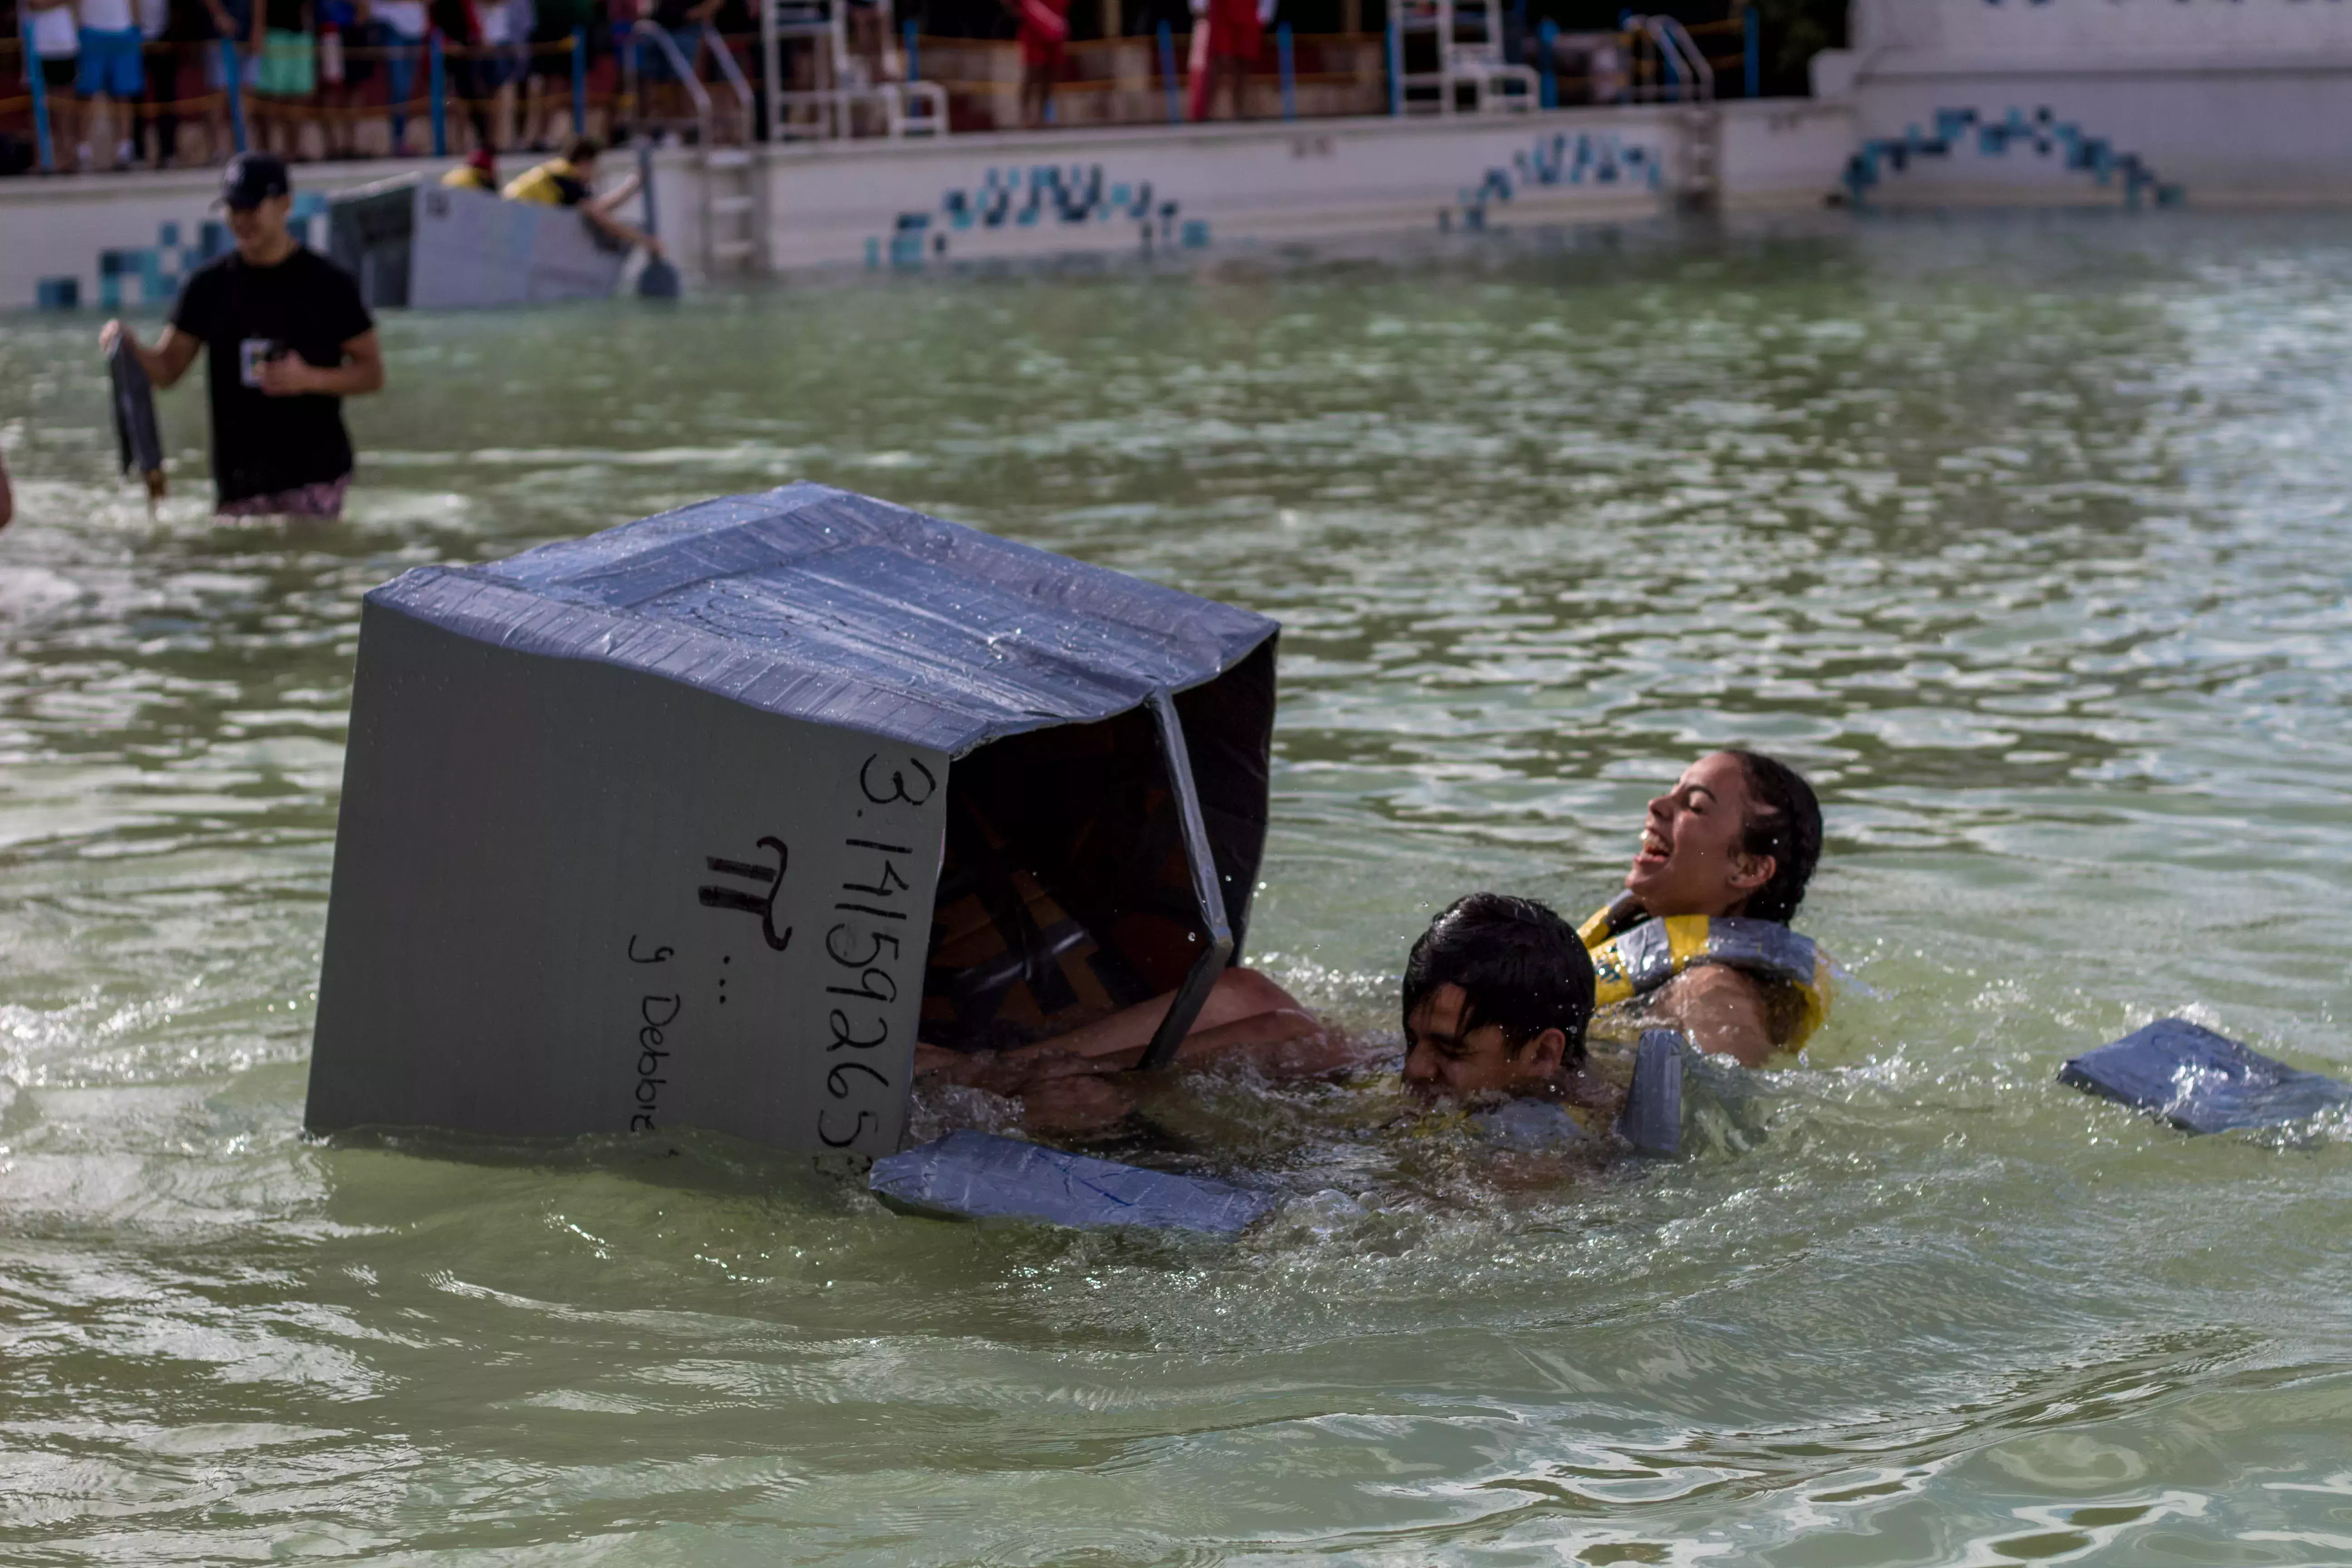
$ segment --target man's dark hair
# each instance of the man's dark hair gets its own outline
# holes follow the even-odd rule
[[[1402,985],[1403,1014],[1408,1023],[1418,1007],[1443,984],[1460,985],[1466,998],[1460,1026],[1464,1036],[1490,1023],[1499,1026],[1513,1056],[1545,1028],[1558,1027],[1567,1037],[1562,1068],[1574,1068],[1584,1059],[1586,1029],[1594,1007],[1594,976],[1591,959],[1574,930],[1550,909],[1531,900],[1483,891],[1460,899],[1441,912],[1414,944],[1408,957]]]
[[[565,146],[564,160],[574,165],[597,159],[603,151],[603,143],[594,136],[583,135],[572,138]]]
[[[1773,856],[1776,865],[1773,876],[1762,889],[1749,897],[1740,912],[1747,917],[1786,923],[1799,907],[1820,858],[1822,837],[1822,815],[1814,791],[1799,773],[1777,759],[1735,748],[1727,752],[1741,762],[1750,807],[1743,831],[1742,852],[1751,856]]]

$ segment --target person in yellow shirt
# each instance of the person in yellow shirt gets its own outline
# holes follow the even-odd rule
[[[494,153],[487,147],[478,146],[470,152],[464,162],[443,175],[439,183],[445,187],[475,190],[492,195],[499,194]]]
[[[508,199],[578,208],[591,227],[616,245],[625,247],[642,246],[656,256],[661,255],[660,242],[614,216],[618,207],[638,193],[639,180],[634,173],[612,191],[599,196],[594,190],[596,162],[603,150],[600,142],[591,136],[573,138],[562,155],[536,165],[508,184],[501,194]]]

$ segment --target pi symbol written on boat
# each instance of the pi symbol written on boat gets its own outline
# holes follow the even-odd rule
[[[775,867],[714,857],[705,858],[708,869],[722,876],[740,879],[763,889],[764,892],[721,885],[703,885],[698,890],[700,903],[705,907],[742,911],[760,916],[762,935],[771,950],[785,952],[793,932],[788,926],[780,934],[774,922],[774,904],[782,889],[789,858],[785,843],[773,837],[763,837],[757,841],[758,847],[775,852]]]

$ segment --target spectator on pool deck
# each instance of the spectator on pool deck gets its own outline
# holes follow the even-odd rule
[[[382,358],[372,321],[350,276],[293,238],[288,226],[292,199],[284,163],[265,153],[237,155],[224,172],[223,200],[236,248],[191,275],[156,345],[144,348],[119,321],[108,321],[100,334],[102,350],[122,341],[159,390],[177,384],[202,348],[207,352],[216,513],[223,516],[339,516],[354,460],[340,409],[342,396],[379,391],[383,381]]]
[[[318,100],[321,113],[322,153],[329,158],[358,157],[357,136],[360,107],[365,86],[374,72],[374,30],[367,0],[318,0]]]
[[[127,170],[137,156],[131,135],[131,116],[146,88],[142,57],[144,36],[131,0],[77,0],[79,62],[75,86],[82,105],[76,160],[85,171],[97,164],[93,146],[102,123],[114,138],[112,167]],[[106,105],[106,119],[100,121],[100,104]]]
[[[481,56],[482,33],[480,20],[473,0],[428,0],[428,11],[434,29],[441,36],[445,56],[445,70],[448,92],[464,107],[477,145],[493,145],[488,114],[491,89],[483,85],[487,62]]]
[[[603,146],[593,137],[577,137],[570,142],[564,154],[534,166],[504,186],[503,195],[509,199],[578,208],[586,222],[614,243],[625,247],[643,246],[655,255],[661,254],[660,242],[615,216],[616,208],[638,192],[639,183],[634,173],[613,191],[601,196],[594,194],[595,165]]]
[[[250,37],[255,0],[207,0],[219,39],[205,50],[205,78],[210,102],[207,111],[209,154],[214,161],[225,161],[234,144],[227,93],[232,66],[240,93],[250,95],[259,68]]]
[[[670,37],[689,78],[696,74],[707,26],[724,0],[653,0],[652,18]],[[690,94],[681,82],[667,52],[649,38],[641,46],[637,64],[640,87],[650,101],[657,89],[668,102],[655,117],[683,117],[691,111]]]
[[[172,167],[179,160],[180,102],[201,96],[202,68],[199,56],[205,46],[217,37],[214,20],[204,0],[141,0],[142,30],[159,47],[147,61],[146,88],[135,136],[148,147],[155,168]]]
[[[517,86],[524,71],[527,34],[531,25],[530,0],[475,0],[480,52],[473,63],[474,90],[482,96],[488,134],[481,144],[502,148],[512,145]]]
[[[74,0],[24,0],[46,101],[53,154],[59,167],[68,167],[70,152],[80,141],[80,114],[75,93],[79,66],[79,40]]]
[[[439,183],[446,187],[476,190],[495,195],[499,194],[499,186],[496,175],[495,155],[489,148],[478,146],[471,150],[460,164],[445,173]]]
[[[248,25],[255,59],[251,113],[256,141],[262,151],[277,151],[288,157],[299,157],[304,109],[316,91],[315,17],[311,0],[258,0]]]
[[[373,26],[373,43],[383,51],[387,84],[392,156],[404,156],[409,112],[416,100],[429,24],[425,0],[371,0],[370,7]]]
[[[1197,121],[1213,117],[1217,92],[1221,84],[1230,94],[1233,119],[1245,119],[1247,80],[1262,47],[1264,28],[1273,18],[1276,0],[1192,0],[1194,11],[1206,33],[1205,70],[1197,75],[1190,106],[1190,118]]]
[[[1066,69],[1069,0],[1003,0],[1005,8],[1014,18],[1022,64],[1020,103],[1021,124],[1024,129],[1046,125],[1054,105],[1055,88]]]
[[[575,31],[581,35],[588,64],[594,58],[598,38],[594,0],[535,0],[530,29],[526,99],[517,137],[535,152],[550,151],[558,137],[578,130],[572,123],[573,65],[572,47]]]

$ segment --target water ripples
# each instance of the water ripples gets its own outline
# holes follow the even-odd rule
[[[2352,1560],[2352,1356],[2338,1218],[2352,1189],[2352,1129],[2191,1142],[2053,1083],[2063,1057],[2174,1011],[2318,1067],[2347,1064],[2347,371],[2352,229],[2339,220],[2168,216],[1602,235],[1166,273],[784,289],[688,303],[386,321],[394,391],[353,410],[364,481],[341,524],[217,528],[203,513],[197,396],[166,399],[182,491],[153,520],[113,479],[89,321],[20,318],[0,339],[0,425],[25,517],[0,542],[0,1553],[73,1563],[359,1554],[520,1561],[1940,1563]],[[417,1135],[329,1148],[298,1134],[359,594],[413,563],[490,558],[707,495],[807,478],[849,485],[1268,612],[1285,622],[1274,841],[1253,934],[1258,962],[1358,1030],[1393,1038],[1394,973],[1430,910],[1475,884],[1534,893],[1578,914],[1608,893],[1647,796],[1701,749],[1738,737],[1788,753],[1822,785],[1831,847],[1805,918],[1856,980],[1801,1069],[1706,1074],[1693,1158],[1517,1186],[1444,1136],[1399,1144],[1383,1090],[1208,1081],[1160,1109],[1155,1158],[1260,1170],[1291,1198],[1239,1244],[917,1225],[877,1209],[848,1174],[699,1137],[512,1146]]]

